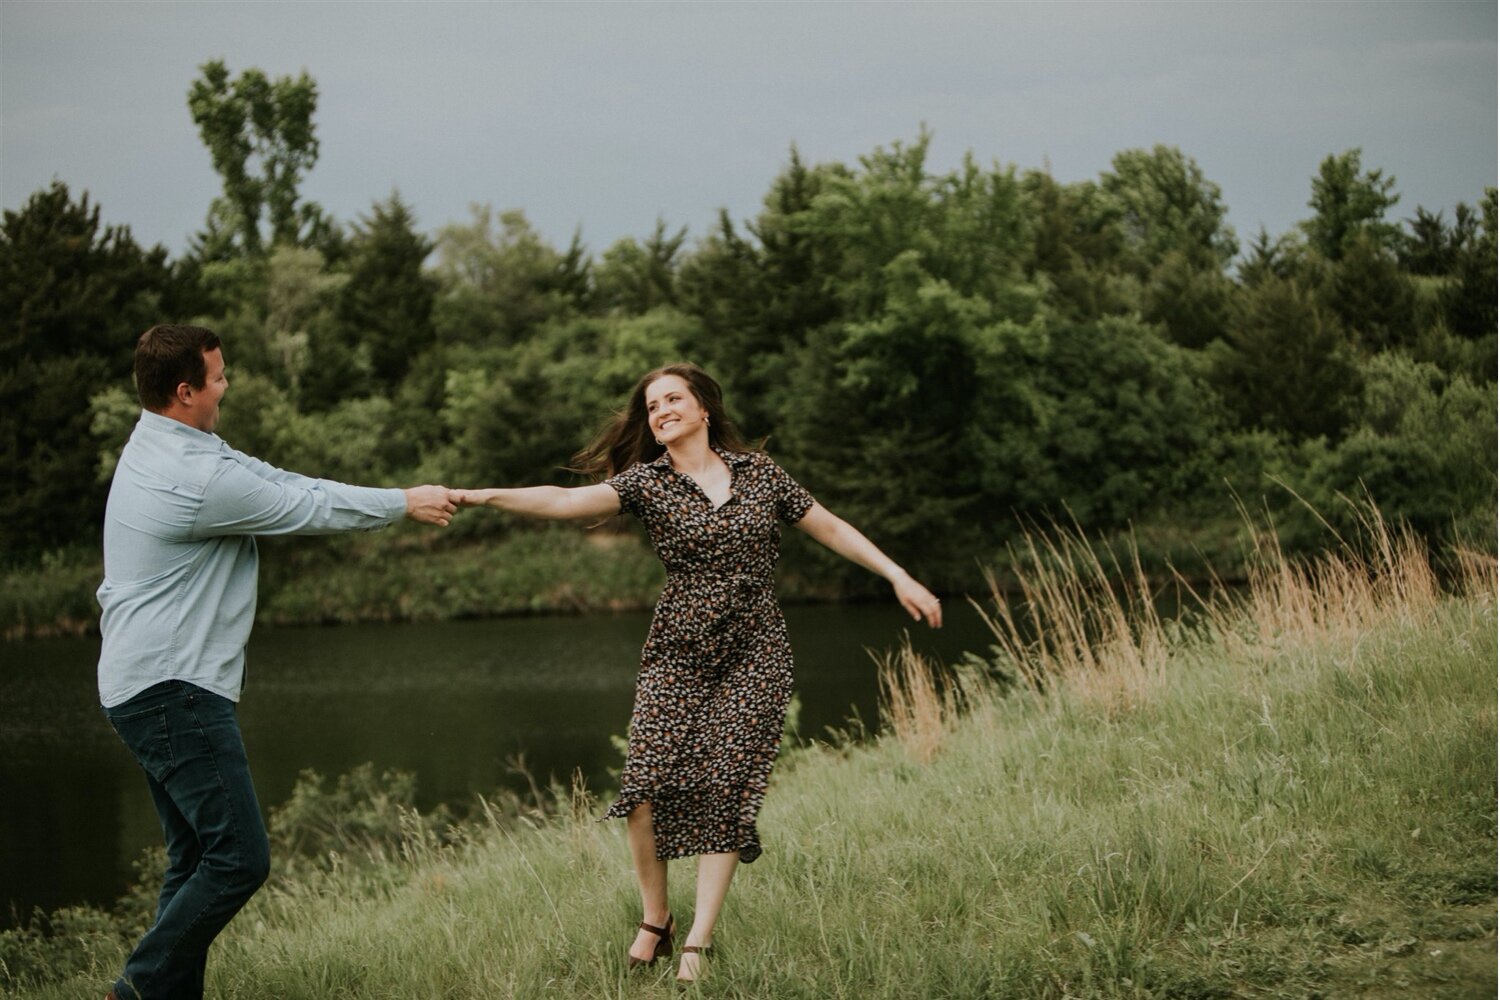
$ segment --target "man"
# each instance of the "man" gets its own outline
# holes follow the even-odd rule
[[[356,487],[287,473],[234,450],[214,434],[227,382],[219,337],[202,327],[157,325],[140,336],[135,353],[135,376],[143,413],[120,457],[109,494],[104,529],[104,580],[98,591],[103,641],[97,677],[103,711],[144,771],[162,824],[169,860],[154,924],[138,944],[106,1000],[201,998],[210,943],[269,875],[269,846],[236,717],[257,593],[257,535],[330,533],[379,528],[405,518],[445,527],[456,508],[449,490],[435,485],[402,490]]]

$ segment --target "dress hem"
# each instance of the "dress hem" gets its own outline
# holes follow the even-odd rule
[[[758,836],[752,828],[749,838],[737,847],[725,850],[686,848],[668,852],[656,851],[656,861],[668,861],[708,854],[738,853],[740,862],[746,864],[752,863],[764,853]],[[627,819],[637,806],[653,802],[648,796],[628,800],[622,797],[617,800],[597,821],[602,822],[612,819]]]

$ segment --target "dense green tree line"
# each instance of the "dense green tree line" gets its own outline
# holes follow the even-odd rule
[[[301,199],[296,185],[317,160],[314,82],[208,65],[192,86],[188,105],[225,187],[188,253],[175,260],[100,222],[100,208],[58,181],[6,215],[0,237],[0,461],[5,468],[0,545],[12,566],[96,541],[111,461],[135,417],[128,375],[133,338],[155,320],[201,321],[225,337],[233,382],[221,433],[237,446],[300,471],[361,482],[507,484],[574,481],[562,466],[644,369],[672,360],[694,359],[718,375],[741,422],[821,498],[923,574],[939,582],[967,580],[1028,522],[1071,517],[1092,533],[1156,527],[1207,550],[1240,501],[1273,509],[1293,546],[1320,544],[1298,495],[1339,526],[1339,495],[1363,494],[1439,541],[1458,535],[1492,545],[1495,495],[1496,197],[1398,219],[1396,182],[1351,150],[1326,157],[1312,179],[1306,221],[1289,233],[1236,238],[1218,188],[1184,152],[1165,146],[1121,152],[1099,179],[1065,184],[1044,171],[967,160],[947,174],[930,169],[926,133],[847,163],[808,165],[794,151],[752,220],[727,216],[699,240],[665,225],[592,254],[578,239],[555,248],[517,212],[476,205],[470,218],[425,234],[396,193],[345,225]],[[512,525],[471,519],[449,544]]]

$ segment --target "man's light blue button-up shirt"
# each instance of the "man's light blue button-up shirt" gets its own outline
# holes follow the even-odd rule
[[[230,448],[222,439],[165,416],[144,410],[120,457],[109,493],[104,526],[104,580],[98,591],[103,642],[97,677],[102,706],[113,707],[162,680],[183,680],[237,702],[244,678],[244,652],[256,610],[258,560],[255,535],[322,534],[379,528],[402,518],[407,507],[402,490],[358,487],[288,473]]]

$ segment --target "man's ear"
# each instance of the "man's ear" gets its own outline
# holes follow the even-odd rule
[[[175,391],[175,397],[178,402],[184,406],[191,406],[192,395],[194,391],[190,384],[185,381],[178,384]]]

